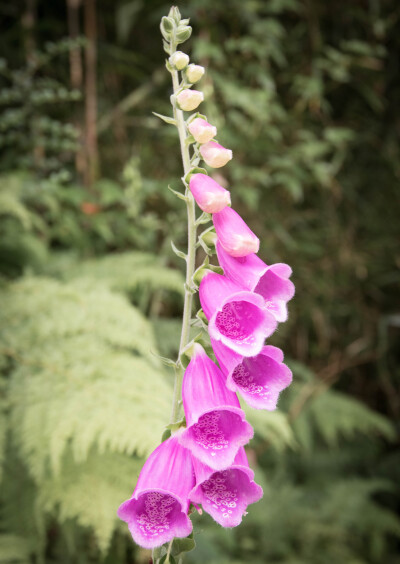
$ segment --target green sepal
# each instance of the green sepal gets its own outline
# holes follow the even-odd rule
[[[213,219],[212,218],[211,214],[207,213],[208,212],[203,212],[196,221],[195,224],[197,226],[208,223],[209,222]]]
[[[167,54],[171,55],[171,48],[169,42],[163,39],[163,46],[164,50]]]
[[[214,226],[210,226],[209,228],[202,232],[198,239],[196,246],[197,249],[200,245],[207,255],[212,256],[215,252],[215,244],[216,236]]]
[[[202,279],[209,271],[214,272],[219,274],[223,274],[223,269],[218,265],[210,264],[209,260],[209,256],[207,255],[204,260],[201,266],[198,267],[194,273],[192,278],[193,284],[199,287]]]
[[[175,119],[171,117],[162,115],[155,112],[152,112],[153,114],[154,115],[162,120],[166,123],[169,124],[174,125],[176,126],[177,124]]]
[[[191,159],[191,161],[190,162],[193,167],[197,167],[201,160],[197,155],[194,155]]]
[[[174,27],[174,22],[172,18],[167,16],[163,16],[165,17],[162,17],[160,26],[162,31],[165,31],[167,34],[173,31]]]
[[[190,116],[189,117],[186,121],[186,125],[189,125],[194,119],[199,118],[203,119],[206,121],[207,121],[207,117],[205,115],[201,114],[198,111]]]
[[[172,249],[176,255],[180,258],[184,259],[186,262],[187,258],[187,255],[183,252],[178,249],[173,242],[174,241],[171,241],[171,245]]]
[[[185,417],[181,417],[183,418],[175,422],[168,424],[165,429],[166,431],[169,430],[171,435],[174,431],[175,433],[179,428],[184,427],[186,427],[186,419]]]
[[[175,37],[178,44],[182,43],[188,40],[190,37],[192,33],[192,28],[189,26],[179,26],[176,32],[175,33]]]
[[[172,6],[168,14],[168,17],[173,19],[178,26],[181,20],[181,15],[179,10],[178,7],[174,6]]]
[[[184,287],[185,291],[187,291],[193,295],[194,294],[197,292],[197,287],[195,286],[190,286],[186,283],[185,282]]]
[[[159,560],[158,560],[157,564],[176,564],[176,561],[173,555],[171,553],[168,557],[168,554],[166,554]]]
[[[168,185],[168,189],[176,196],[182,200],[186,201],[186,202],[188,201],[188,197],[180,192],[176,191],[169,186]]]
[[[165,365],[171,367],[176,368],[176,361],[173,360],[167,357],[164,357],[160,355],[153,353],[152,354]]]
[[[186,369],[189,364],[194,352],[194,346],[196,343],[200,344],[199,341],[194,338],[189,342],[183,350],[180,355],[179,360],[182,366]]]
[[[196,141],[192,135],[188,135],[185,140],[185,145],[188,146],[192,144],[196,143]]]
[[[196,544],[194,538],[193,531],[188,537],[184,538],[175,538],[172,545],[171,553],[176,557],[184,553],[189,552],[195,548]]]
[[[208,331],[208,321],[202,309],[200,309],[196,314],[195,319],[193,325],[198,326],[202,327],[205,331]],[[197,325],[196,324],[196,322],[198,322]]]
[[[161,438],[161,443],[166,441],[170,437],[172,433],[171,434],[171,429],[167,428],[163,431]]]
[[[187,185],[190,181],[190,179],[193,174],[195,174],[199,173],[208,175],[206,169],[199,167],[196,166],[196,167],[191,168],[189,172],[183,177],[183,180]]]

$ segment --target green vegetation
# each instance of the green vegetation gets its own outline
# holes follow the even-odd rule
[[[145,456],[158,444],[170,414],[173,375],[160,357],[177,355],[184,280],[169,240],[185,248],[185,209],[166,187],[178,189],[181,166],[176,131],[153,116],[152,111],[167,114],[170,91],[158,25],[171,6],[160,0],[62,1],[27,0],[0,6],[4,29],[0,35],[0,333],[0,564],[146,563],[149,553],[134,547],[125,526],[116,519],[117,506],[130,495]],[[399,563],[400,519],[398,427],[400,419],[399,325],[399,175],[399,8],[396,1],[365,3],[289,0],[215,1],[185,0],[178,6],[196,30],[189,44],[192,61],[206,66],[204,112],[219,129],[218,140],[234,152],[234,160],[215,177],[229,186],[235,206],[261,238],[260,256],[267,262],[287,262],[293,267],[296,296],[289,306],[290,317],[270,341],[284,350],[295,377],[275,413],[248,412],[257,434],[248,452],[265,497],[251,508],[239,529],[225,531],[206,516],[194,516],[196,549],[186,556],[187,563],[234,564],[362,564]]]

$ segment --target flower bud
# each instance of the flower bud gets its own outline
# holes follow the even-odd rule
[[[206,164],[214,168],[219,168],[225,165],[228,161],[232,159],[232,151],[223,147],[215,141],[210,141],[200,147],[200,153]]]
[[[203,66],[193,64],[189,64],[186,70],[186,77],[189,82],[194,83],[198,82],[202,77],[204,74],[205,70]]]
[[[176,51],[169,59],[169,63],[173,66],[178,70],[182,70],[183,69],[188,65],[189,61],[189,56],[185,53],[181,51]]]
[[[165,39],[169,40],[172,31],[174,27],[174,22],[172,18],[164,16],[161,21],[161,26],[160,24],[161,31]]]
[[[180,109],[186,111],[191,111],[197,108],[204,99],[204,94],[200,91],[185,89],[180,92],[176,97],[177,102]]]
[[[201,118],[195,118],[188,126],[188,130],[193,136],[196,142],[204,144],[210,141],[217,133],[217,128]]]
[[[260,241],[240,216],[240,215],[231,208],[227,207],[213,215],[213,221],[219,242],[225,251],[232,257],[244,257],[250,254],[258,252]]]
[[[190,37],[192,32],[192,28],[189,26],[178,26],[178,28],[175,36],[178,44],[187,41]]]
[[[197,203],[201,210],[207,213],[215,213],[220,211],[230,204],[230,193],[221,186],[214,180],[205,174],[204,174],[199,173],[191,176],[189,187]]]

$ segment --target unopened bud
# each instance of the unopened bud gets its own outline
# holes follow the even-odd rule
[[[189,64],[186,70],[186,76],[188,81],[192,83],[196,83],[197,82],[201,79],[204,74],[205,70],[203,66],[193,64]]]
[[[189,60],[189,56],[185,53],[180,51],[176,51],[169,59],[169,63],[173,66],[178,70],[181,70],[188,66]]]
[[[164,16],[161,21],[161,27],[165,32],[169,33],[173,30],[174,24],[173,19],[169,17]]]
[[[197,108],[204,99],[204,94],[200,91],[185,89],[179,93],[176,97],[177,102],[180,109],[186,111],[191,111]]]
[[[190,38],[192,32],[192,28],[189,26],[179,26],[175,36],[177,41],[177,43],[182,43],[186,41]]]
[[[201,143],[206,143],[210,141],[217,133],[217,128],[208,123],[207,121],[201,118],[196,118],[188,124],[188,129],[194,138],[196,142]]]
[[[215,141],[210,141],[205,144],[200,146],[200,153],[206,164],[214,168],[219,168],[225,165],[228,161],[232,159],[232,151],[223,147]]]
[[[197,203],[201,210],[207,213],[217,213],[231,203],[229,190],[228,191],[221,186],[214,180],[205,174],[198,173],[191,176],[190,180],[189,187]],[[214,240],[209,242],[214,244]]]

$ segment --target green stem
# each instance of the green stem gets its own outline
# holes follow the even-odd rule
[[[181,405],[181,392],[184,369],[179,358],[189,342],[193,295],[190,289],[192,286],[192,279],[195,269],[196,242],[197,236],[195,209],[195,201],[190,191],[186,187],[188,230],[188,244],[186,264],[186,278],[184,304],[182,326],[179,350],[179,354],[175,376],[173,403],[171,417],[171,423],[177,422],[179,418]],[[177,126],[179,136],[183,166],[184,172],[184,177],[191,169],[189,148],[186,143],[187,133],[182,110],[178,109],[174,98],[173,107],[173,111]],[[171,70],[174,95],[176,95],[179,89],[179,79],[177,70]],[[176,45],[172,44],[171,54],[175,51]]]

